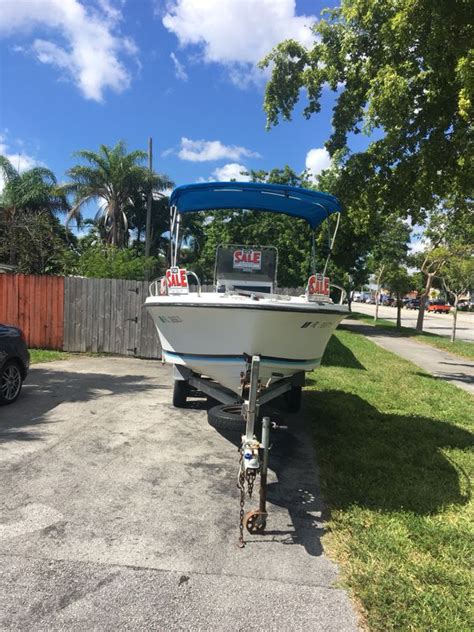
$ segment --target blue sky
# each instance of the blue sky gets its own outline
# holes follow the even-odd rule
[[[39,162],[51,168],[62,182],[67,169],[76,162],[72,154],[76,149],[97,149],[100,143],[111,145],[123,138],[130,149],[146,149],[148,135],[154,140],[154,168],[169,175],[177,185],[204,179],[225,179],[238,174],[239,168],[270,169],[288,164],[298,172],[310,165],[316,173],[329,161],[322,147],[331,130],[330,119],[334,96],[329,90],[324,93],[322,112],[308,121],[301,116],[301,105],[296,108],[293,120],[266,132],[263,102],[265,80],[254,64],[279,41],[291,36],[310,46],[312,36],[308,27],[330,2],[279,0],[65,0],[0,0],[0,151],[25,168]],[[366,144],[367,138],[356,142]]]

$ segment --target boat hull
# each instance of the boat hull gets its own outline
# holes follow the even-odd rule
[[[318,305],[295,299],[284,301],[256,300],[205,294],[198,297],[149,297],[145,304],[157,327],[165,361],[186,366],[196,373],[209,376],[238,394],[241,388],[241,374],[246,368],[246,358],[256,355],[261,357],[260,376],[263,384],[318,367],[331,334],[348,312],[344,307],[330,304]]]

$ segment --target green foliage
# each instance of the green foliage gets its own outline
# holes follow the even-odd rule
[[[470,290],[474,288],[474,254],[472,251],[464,256],[454,256],[449,259],[442,273],[444,286],[448,292],[456,299],[465,294]]]
[[[30,363],[34,364],[57,361],[60,360],[66,360],[71,358],[71,354],[61,351],[38,349],[30,349]]]
[[[363,207],[368,195],[373,204],[404,216],[411,215],[417,223],[424,218],[425,209],[434,208],[440,200],[453,199],[459,208],[471,206],[474,172],[472,165],[473,146],[472,125],[474,82],[472,50],[474,15],[472,3],[461,0],[438,2],[427,0],[341,0],[340,6],[326,13],[313,27],[315,39],[311,50],[292,40],[280,43],[260,64],[264,67],[272,66],[272,77],[267,85],[264,105],[269,126],[277,124],[280,116],[288,120],[302,93],[308,98],[304,113],[307,118],[320,111],[322,91],[325,84],[338,93],[332,121],[333,131],[326,145],[330,154],[339,157],[343,165],[341,176],[347,197],[342,200],[349,207],[358,199]],[[348,152],[349,134],[370,133],[376,130],[382,133],[382,137],[371,142],[367,150],[353,155]]]
[[[397,265],[393,265],[388,268],[385,274],[383,284],[389,291],[395,293],[398,297],[402,297],[408,292],[413,289],[415,283],[412,275],[410,275],[404,267]]]
[[[4,156],[0,156],[0,169],[6,182],[0,196],[0,261],[10,264],[17,270],[24,273],[60,273],[64,271],[64,257],[68,253],[70,245],[67,241],[65,233],[57,218],[58,214],[66,211],[68,207],[66,198],[58,189],[55,176],[51,171],[42,167],[36,167],[21,173],[17,172],[13,166]]]
[[[229,210],[211,213],[207,216],[204,227],[205,240],[199,240],[200,254],[194,267],[197,273],[207,282],[212,282],[217,245],[225,243],[249,245],[272,245],[277,247],[279,255],[278,284],[282,287],[298,287],[305,284],[310,273],[310,247],[311,229],[305,221],[281,215],[251,211],[235,211]],[[311,188],[311,184],[304,173],[300,176],[287,166],[283,169],[275,169],[269,172],[261,171],[250,171],[252,182],[266,182]],[[322,233],[318,264],[321,269],[327,252],[327,240]]]
[[[411,231],[407,225],[395,217],[392,216],[386,219],[385,227],[372,246],[369,261],[369,267],[372,272],[376,273],[391,266],[402,263],[406,261]]]
[[[414,338],[421,343],[427,344],[441,350],[448,351],[463,358],[474,360],[474,346],[472,342],[460,340],[452,342],[447,336],[443,336],[426,332],[419,333],[416,329],[404,326],[401,322],[401,329],[399,329],[398,335]],[[374,320],[372,316],[358,312],[353,312],[350,316],[351,319],[362,321],[374,327]],[[384,319],[378,319],[376,327],[382,331],[388,329],[392,329],[396,326],[393,321]]]
[[[23,211],[16,211],[14,218],[6,226],[0,224],[0,261],[5,262],[14,261],[15,270],[25,274],[63,274],[68,272],[70,264],[74,257],[71,247],[75,240],[67,241],[64,228],[59,222],[57,218],[52,217],[45,211],[30,213]]]
[[[312,426],[321,474],[322,493],[332,512],[323,545],[340,563],[343,580],[362,607],[368,628],[373,631],[387,632],[395,630],[469,630],[471,626],[470,596],[472,592],[472,540],[473,503],[470,492],[473,471],[472,436],[473,401],[469,394],[442,380],[435,380],[417,367],[380,348],[362,336],[341,330],[330,341],[321,366],[314,374],[314,380],[304,397]]]
[[[85,248],[81,253],[76,266],[76,273],[81,276],[100,278],[111,278],[137,280],[143,280],[156,277],[162,268],[157,258],[153,257],[137,256],[136,252],[131,248],[119,249],[112,246],[105,246],[101,244],[92,244]]]
[[[73,218],[80,220],[82,207],[91,200],[97,201],[101,207],[95,220],[103,226],[106,242],[114,246],[123,247],[128,242],[129,228],[128,214],[132,215],[136,224],[131,226],[142,233],[146,209],[146,197],[151,190],[159,191],[171,187],[172,183],[168,177],[152,173],[142,164],[146,160],[147,153],[138,150],[127,153],[125,143],[121,140],[113,147],[101,145],[98,152],[82,150],[75,154],[87,164],[78,164],[67,171],[71,181],[62,187],[62,193],[74,195],[74,203],[69,215],[69,220]]]

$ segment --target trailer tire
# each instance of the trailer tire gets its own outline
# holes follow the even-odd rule
[[[190,388],[188,382],[184,380],[175,380],[174,385],[172,402],[174,407],[181,408],[186,407],[187,397],[189,393]]]
[[[292,386],[290,390],[285,393],[286,406],[288,413],[298,413],[301,407],[302,393],[302,386]]]
[[[245,422],[241,413],[241,405],[237,404],[230,405],[228,404],[220,404],[209,409],[208,414],[208,421],[210,425],[217,429],[226,430],[230,430],[242,432],[245,427]]]

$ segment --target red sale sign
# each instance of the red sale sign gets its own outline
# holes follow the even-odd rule
[[[329,278],[324,276],[321,274],[315,274],[310,276],[308,282],[308,295],[311,296],[319,295],[320,296],[325,296],[329,297]]]
[[[187,278],[187,273],[186,269],[175,267],[170,267],[166,272],[166,281],[168,289],[168,294],[186,294],[189,292],[189,288]]]
[[[233,259],[233,267],[237,269],[256,270],[260,270],[262,263],[262,252],[257,250],[242,249],[234,250]]]

